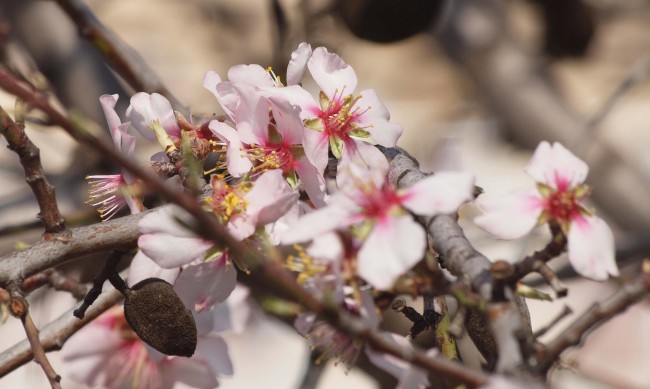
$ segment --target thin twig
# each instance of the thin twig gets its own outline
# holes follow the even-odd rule
[[[74,297],[81,300],[86,294],[88,289],[86,285],[80,283],[76,280],[66,276],[56,269],[51,268],[24,279],[21,289],[23,293],[27,294],[43,286],[48,285],[59,291],[65,291],[70,293]]]
[[[14,122],[6,111],[0,107],[0,131],[7,140],[9,148],[15,152],[19,156],[21,164],[24,168],[26,180],[33,192],[37,200],[40,210],[39,217],[45,225],[45,229],[47,233],[57,234],[65,231],[66,227],[65,222],[58,208],[54,187],[48,183],[43,170],[40,159],[40,151],[30,140],[25,133],[24,128]]]
[[[64,313],[58,318],[41,329],[39,338],[43,348],[46,351],[59,350],[70,336],[110,308],[122,299],[122,295],[118,291],[112,290],[108,292],[103,293],[86,313],[84,319],[80,320],[72,315],[72,309]],[[33,351],[28,340],[23,340],[0,354],[0,378],[13,371],[28,362],[33,358]]]
[[[632,282],[627,282],[611,297],[607,300],[603,302],[593,304],[587,311],[575,320],[572,324],[553,340],[544,345],[538,344],[536,348],[537,369],[542,372],[546,372],[552,366],[563,351],[572,346],[579,344],[587,332],[592,330],[626,309],[633,304],[650,295],[650,260],[645,260],[642,266],[642,273]]]
[[[98,20],[89,7],[80,0],[56,0],[60,7],[67,13],[71,20],[77,27],[81,36],[88,40],[101,54],[119,75],[136,91],[144,91],[150,93],[158,93],[166,97],[174,108],[187,116],[188,110],[163,84],[154,72],[136,52]]]
[[[546,333],[551,329],[557,325],[560,321],[572,313],[573,313],[572,309],[569,306],[565,305],[562,311],[546,325],[536,331],[532,336],[536,339],[540,337]]]
[[[45,353],[43,346],[40,341],[39,332],[30,316],[28,302],[21,296],[12,296],[11,305],[12,314],[19,317],[24,327],[26,335],[32,351],[34,359],[41,367],[51,385],[52,389],[61,389],[60,381],[61,377],[55,372],[48,359]]]

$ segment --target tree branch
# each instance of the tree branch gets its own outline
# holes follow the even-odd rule
[[[13,121],[7,112],[0,106],[0,131],[7,140],[9,148],[18,155],[25,172],[26,181],[31,188],[35,196],[39,206],[40,212],[38,216],[45,226],[45,232],[54,234],[60,233],[66,230],[65,222],[58,209],[54,187],[48,183],[43,170],[40,159],[40,151],[30,140],[25,133],[24,128]]]
[[[642,265],[642,272],[633,282],[624,284],[615,294],[606,301],[594,304],[557,337],[545,345],[538,344],[536,348],[537,369],[543,373],[549,370],[563,351],[572,346],[579,344],[587,332],[595,328],[611,318],[627,309],[631,305],[650,295],[650,260],[645,260]]]

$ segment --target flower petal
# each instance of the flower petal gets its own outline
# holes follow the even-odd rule
[[[440,172],[419,181],[403,191],[402,205],[417,214],[431,216],[438,214],[444,214],[455,213],[460,206],[473,198],[474,178],[473,174],[458,172]]]
[[[390,123],[390,114],[385,106],[379,98],[374,90],[370,89],[360,92],[360,97],[355,105],[362,114],[356,117],[355,122],[361,127],[370,132],[373,141],[385,147],[394,147],[397,141],[403,132],[403,128],[396,124]]]
[[[551,146],[548,142],[543,141],[539,144],[525,170],[527,174],[533,178],[536,182],[545,184],[555,189],[560,189],[573,188],[583,183],[588,173],[588,167],[586,163],[578,158],[562,145],[556,142]]]
[[[305,242],[335,229],[349,225],[351,221],[347,219],[359,208],[348,197],[340,193],[331,197],[331,201],[328,206],[306,214],[300,218],[296,224],[292,226],[282,235],[282,244],[289,244]]]
[[[496,237],[502,239],[514,239],[522,237],[533,229],[536,225],[543,206],[542,200],[536,190],[521,190],[505,196],[497,197],[482,196],[477,199],[476,203],[483,210],[483,214],[473,221],[480,227]]]
[[[327,197],[326,188],[326,183],[324,177],[317,170],[317,169],[306,156],[304,156],[296,161],[295,166],[295,170],[299,177],[304,189],[312,203],[318,208],[325,206]]]
[[[179,237],[163,233],[142,234],[138,240],[138,245],[142,252],[157,264],[163,268],[170,269],[189,263],[197,259],[201,259],[207,250],[214,244],[198,238]]]
[[[142,136],[150,140],[155,140],[155,136],[150,127],[154,120],[158,120],[169,136],[173,139],[180,139],[180,130],[170,103],[164,96],[156,93],[150,94],[143,92],[139,92],[132,96],[126,114],[133,126]]]
[[[236,130],[225,123],[216,120],[214,120],[209,123],[209,129],[222,141],[227,143],[226,155],[227,167],[229,173],[234,177],[240,177],[250,171],[253,166],[252,162],[248,159],[242,151],[243,145]]]
[[[320,88],[330,100],[334,99],[336,93],[338,98],[353,93],[357,84],[357,77],[355,71],[351,66],[344,62],[340,56],[334,53],[329,53],[327,49],[323,47],[319,47],[314,50],[312,55],[308,61],[308,67],[313,78]]]
[[[193,218],[185,211],[181,208],[175,205],[163,206],[143,217],[138,223],[138,228],[142,234],[155,233],[164,233],[180,237],[186,237],[197,238],[198,236],[187,227],[178,222],[179,220],[191,225]]]
[[[304,130],[303,142],[305,154],[316,168],[319,174],[323,175],[328,163],[329,138],[325,133],[309,129]]]
[[[295,85],[299,83],[303,76],[306,69],[307,63],[312,54],[312,50],[311,45],[305,42],[301,42],[295,51],[292,52],[290,61],[289,62],[287,70],[287,76],[286,85]]]
[[[254,183],[253,187],[244,197],[249,203],[246,213],[254,219],[255,226],[261,226],[275,221],[288,211],[298,199],[299,195],[295,190],[291,189],[283,177],[281,169],[275,169],[264,173]]]
[[[184,358],[178,357],[170,360],[165,364],[165,368],[160,370],[163,376],[163,382],[167,385],[163,388],[173,388],[175,382],[179,381],[195,388],[210,389],[218,387],[219,383],[215,374],[212,370],[210,364],[202,358]]]
[[[207,361],[213,373],[218,376],[223,375],[233,375],[233,367],[229,356],[228,347],[225,341],[221,337],[214,335],[200,337],[197,343],[197,353],[203,360]]]
[[[574,269],[580,274],[586,277],[596,280],[606,280],[609,275],[618,277],[619,273],[615,258],[615,250],[613,234],[608,225],[601,219],[595,216],[585,217],[580,216],[572,220],[568,236],[568,251],[569,259]]]
[[[200,313],[204,310],[222,302],[231,294],[236,285],[237,273],[235,269],[224,260],[217,259],[210,262],[187,266],[181,273],[174,285],[174,289],[185,305]]]
[[[139,251],[134,257],[129,268],[128,278],[127,276],[128,285],[132,286],[141,281],[148,278],[158,278],[166,281],[173,285],[180,271],[180,268],[165,269],[159,266],[151,259],[145,255],[142,251]]]
[[[426,245],[426,236],[422,227],[414,221],[410,213],[399,217],[387,217],[377,222],[373,230],[364,243],[358,255],[358,274],[377,289],[384,290],[390,288],[397,278],[416,264],[423,256]]]
[[[243,64],[233,66],[229,69],[227,75],[229,80],[234,83],[239,83],[257,87],[275,87],[275,84],[269,74],[264,68],[257,64],[247,65]]]

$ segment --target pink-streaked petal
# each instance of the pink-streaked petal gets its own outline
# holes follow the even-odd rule
[[[64,369],[72,373],[74,372],[73,377],[77,380],[88,383],[94,382],[92,376],[98,373],[97,370],[103,368],[110,358],[125,342],[119,335],[120,334],[107,325],[97,322],[93,322],[70,337],[66,342],[61,351],[61,357],[64,362]]]
[[[311,257],[325,260],[333,262],[337,262],[341,260],[344,253],[344,249],[341,240],[337,234],[330,232],[316,237],[306,251]]]
[[[172,388],[176,382],[181,382],[195,388],[210,389],[218,387],[219,383],[209,363],[201,358],[189,358],[175,357],[165,364],[165,368],[160,370],[163,376],[163,381],[165,384],[164,389]]]
[[[282,137],[282,143],[287,146],[302,144],[304,129],[303,122],[300,117],[300,108],[293,105],[285,98],[281,97],[280,94],[269,98],[272,108],[277,130]]]
[[[213,261],[196,265],[190,265],[183,270],[174,285],[174,289],[185,305],[200,313],[204,310],[224,301],[231,294],[234,289],[236,284],[237,274],[233,266],[229,265],[225,261],[217,259]]]
[[[211,316],[209,320],[203,321],[201,317],[203,314],[197,316],[197,330],[199,334],[212,332],[219,333],[232,333],[239,334],[243,333],[247,326],[252,312],[251,305],[247,300],[251,290],[241,285],[238,285],[226,301],[216,305],[211,311],[204,313]]]
[[[372,166],[360,159],[351,159],[345,151],[342,159],[337,169],[337,175],[336,180],[339,191],[343,192],[352,198],[356,199],[360,196],[366,196],[366,193],[359,186],[377,188],[381,188],[384,184],[388,170],[388,164],[385,157],[380,158],[377,155],[377,159]]]
[[[283,215],[294,205],[300,195],[295,190],[291,189],[284,178],[280,169],[275,169],[262,174],[255,182],[253,187],[244,197],[249,203],[246,213],[255,220],[255,226],[261,226],[275,221]]]
[[[229,69],[227,75],[229,80],[234,83],[240,83],[255,87],[275,87],[275,84],[267,71],[259,65],[255,64],[247,65],[241,64],[233,66]]]
[[[326,207],[316,210],[301,217],[298,222],[282,235],[282,244],[289,244],[305,242],[333,230],[347,226],[351,223],[350,217],[358,207],[343,194],[337,194],[331,197],[331,203]]]
[[[239,98],[235,113],[235,121],[241,141],[246,144],[258,144],[265,145],[269,140],[268,126],[269,124],[269,112],[270,104],[268,100],[260,94],[256,88],[249,85],[237,83],[233,83],[232,85]]]
[[[149,278],[158,278],[166,281],[173,285],[180,271],[180,268],[166,269],[159,266],[141,251],[139,251],[134,257],[129,268],[129,271],[127,279],[128,284],[130,287],[143,280]]]
[[[432,216],[438,214],[444,214],[455,213],[460,206],[473,198],[474,182],[474,177],[471,173],[455,172],[439,172],[420,181],[403,191],[402,205],[417,214],[420,215]]]
[[[522,190],[504,196],[492,197],[485,195],[480,196],[475,203],[483,210],[483,214],[473,220],[477,225],[494,236],[501,239],[517,239],[529,233],[535,226],[541,213],[543,205],[543,201],[536,190]]]
[[[198,339],[196,352],[203,360],[207,361],[214,374],[218,376],[225,375],[231,375],[234,373],[232,363],[229,357],[228,347],[225,341],[221,337],[214,335],[209,335],[207,336],[203,336]]]
[[[609,275],[618,277],[619,273],[615,258],[615,249],[613,233],[607,224],[600,218],[593,216],[588,217],[578,216],[571,221],[568,237],[568,251],[569,259],[574,269],[583,276],[596,280],[606,280]]]
[[[109,129],[111,129],[111,132],[121,124],[121,120],[115,111],[115,107],[119,97],[117,94],[110,95],[106,94],[99,97],[100,104],[104,112]]]
[[[333,99],[337,93],[339,98],[353,93],[357,85],[357,77],[355,71],[351,66],[344,62],[340,56],[334,53],[329,53],[327,49],[323,47],[318,47],[313,52],[308,61],[308,68],[314,80],[329,99]]]
[[[179,237],[162,233],[140,235],[138,241],[138,245],[143,253],[163,268],[168,269],[172,269],[182,265],[187,264],[195,260],[203,257],[205,253],[213,244],[198,238]]]
[[[306,156],[305,156],[296,161],[295,170],[299,177],[304,189],[312,203],[318,208],[324,207],[326,204],[327,195],[326,190],[326,183],[324,177],[319,173],[317,169]]]
[[[291,104],[300,108],[300,118],[304,120],[317,116],[320,112],[320,108],[314,99],[314,97],[306,90],[300,86],[296,85],[290,85],[288,86],[279,88],[277,87],[261,89],[259,93],[264,96],[270,99],[278,98],[288,100]]]
[[[165,233],[179,237],[198,238],[196,234],[178,221],[182,221],[191,224],[192,218],[188,213],[181,208],[175,205],[168,205],[159,208],[145,216],[138,222],[138,228],[142,234],[155,233]]]
[[[227,143],[226,157],[228,172],[234,177],[240,177],[250,171],[253,166],[252,162],[247,158],[243,152],[243,145],[236,130],[231,127],[227,124],[214,119],[209,125],[209,128],[213,134],[217,136],[220,140]]]
[[[180,130],[170,103],[164,96],[156,93],[150,94],[143,92],[139,92],[132,96],[126,114],[133,126],[142,136],[150,140],[155,140],[155,135],[150,127],[154,120],[158,120],[167,133],[174,139],[180,139]]]
[[[562,145],[556,142],[551,146],[548,142],[543,141],[539,144],[525,170],[527,174],[533,178],[536,182],[545,184],[555,189],[559,189],[572,188],[583,183],[588,173],[588,167],[586,163],[578,158]]]
[[[301,42],[295,51],[292,52],[290,61],[289,62],[287,70],[287,76],[286,85],[295,85],[299,83],[303,76],[306,69],[307,63],[312,54],[312,50],[311,45],[305,42]]]
[[[374,90],[370,89],[361,92],[360,95],[361,96],[355,105],[356,111],[363,113],[354,120],[359,126],[370,132],[372,140],[378,144],[387,147],[394,147],[397,141],[403,132],[403,128],[396,124],[390,123],[390,114],[385,106],[379,98]]]
[[[240,100],[237,93],[233,87],[233,83],[229,82],[222,82],[216,85],[215,91],[217,99],[224,111],[227,115],[231,121],[235,121],[236,110]]]
[[[337,171],[337,184],[342,188],[348,185],[343,181],[347,170],[360,167],[368,171],[370,175],[364,175],[362,180],[367,181],[370,176],[378,188],[385,179],[385,174],[388,170],[389,164],[384,154],[372,145],[362,141],[357,141],[349,138],[345,143],[342,152],[339,168]],[[356,177],[359,178],[358,174]]]
[[[376,222],[373,230],[364,243],[358,255],[358,274],[375,288],[382,290],[390,288],[397,278],[413,267],[423,256],[426,245],[426,235],[422,227],[414,221],[411,215],[407,214],[400,217],[387,217]]]
[[[323,175],[328,163],[329,138],[324,133],[309,129],[305,129],[303,139],[304,150],[306,155],[315,167],[320,175]]]
[[[202,86],[216,97],[218,98],[217,85],[223,81],[220,76],[216,71],[212,70],[208,70],[205,74],[202,82]]]

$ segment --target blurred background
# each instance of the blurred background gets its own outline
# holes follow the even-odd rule
[[[559,141],[591,165],[587,182],[594,187],[593,206],[615,231],[623,284],[627,276],[638,271],[640,261],[650,250],[650,91],[650,0],[510,0],[492,1],[355,0],[338,2],[331,0],[87,0],[95,15],[139,54],[183,105],[197,113],[221,113],[214,97],[200,86],[205,71],[215,68],[223,77],[233,64],[256,63],[284,74],[291,51],[303,40],[337,53],[356,70],[360,90],[374,88],[392,115],[390,119],[406,128],[398,144],[418,159],[424,171],[465,170],[476,173],[478,184],[490,193],[506,193],[533,183],[522,171],[539,140]],[[119,113],[123,113],[132,90],[104,65],[98,53],[78,36],[76,27],[54,1],[1,0],[0,38],[2,62],[17,69],[30,69],[31,60],[43,72],[65,108],[79,110],[106,128],[97,98],[104,93],[120,93]],[[318,369],[316,383],[302,383],[311,359],[308,345],[290,326],[260,314],[253,318],[247,334],[227,338],[235,365],[235,377],[222,379],[222,388],[267,387],[282,388],[346,386],[360,388],[393,387],[394,381],[370,369],[354,368],[348,373],[330,362]],[[650,388],[650,334],[650,308],[645,300],[591,333],[583,347],[563,354],[563,368],[552,371],[553,383],[557,388]],[[34,122],[26,130],[40,150],[44,168],[55,186],[63,215],[89,219],[95,213],[86,202],[85,174],[111,173],[116,168],[96,154],[81,148],[60,130]],[[0,152],[0,253],[12,252],[16,241],[35,242],[42,230],[30,227],[38,210],[14,153]],[[534,330],[548,323],[567,304],[577,315],[596,301],[604,300],[618,288],[617,283],[598,283],[574,277],[563,258],[552,263],[570,289],[568,297],[554,302],[528,301]],[[460,215],[472,242],[490,258],[514,261],[544,245],[545,230],[515,243],[495,241],[470,224],[478,211],[469,205]],[[36,325],[44,325],[74,304],[71,296],[52,292],[32,295]],[[0,388],[48,386],[38,366],[32,363],[0,379]],[[1,328],[0,349],[5,349],[24,337],[22,327],[11,317]],[[405,334],[410,324],[403,316],[389,315],[386,325]],[[92,278],[93,268],[87,261],[74,261],[66,268]],[[463,342],[463,358],[479,363],[469,341]],[[14,98],[0,92],[0,105],[10,110]],[[550,339],[572,320],[567,318],[542,339]],[[51,354],[55,369],[62,374],[56,352]],[[73,385],[64,377],[65,388],[83,387]]]

